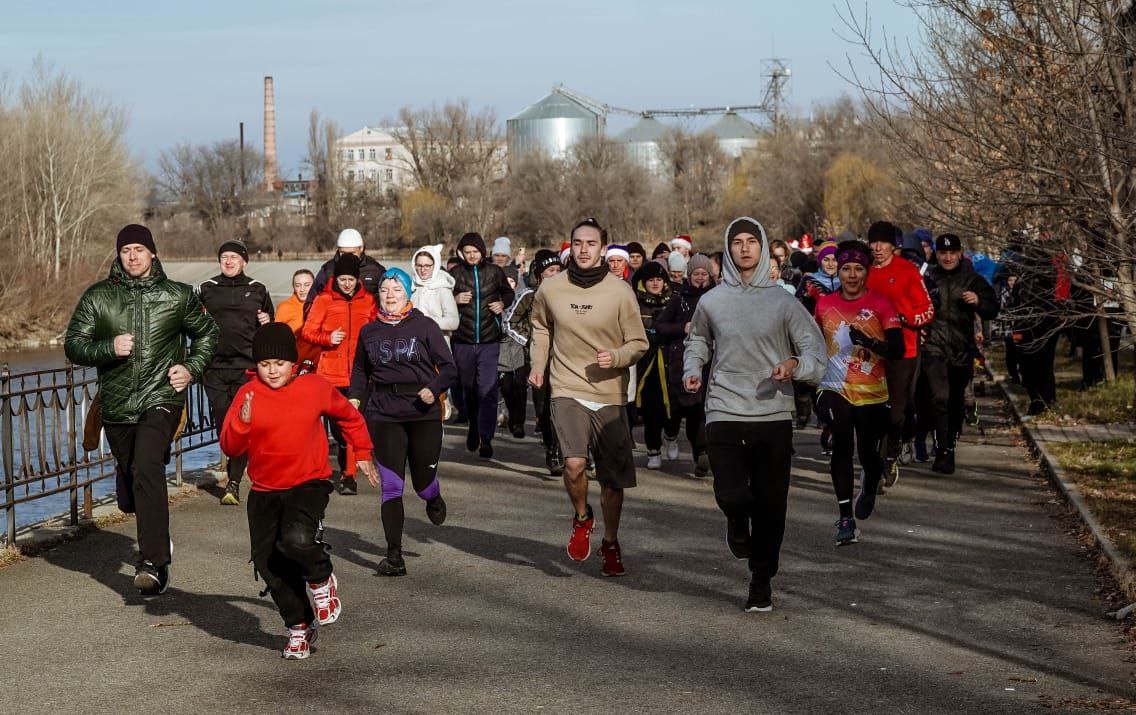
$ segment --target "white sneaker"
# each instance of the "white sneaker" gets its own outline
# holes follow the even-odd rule
[[[649,452],[647,466],[648,469],[659,469],[662,465],[662,458],[660,452]]]
[[[289,641],[282,652],[282,657],[286,659],[305,659],[309,657],[311,644],[316,640],[318,633],[316,623],[309,625],[303,624],[288,628]]]
[[[677,438],[671,439],[664,436],[665,456],[668,461],[676,461],[679,457],[679,447]]]

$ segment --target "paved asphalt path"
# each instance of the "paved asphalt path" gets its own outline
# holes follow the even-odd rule
[[[639,473],[640,486],[628,495],[622,538],[629,575],[618,580],[601,577],[598,553],[579,565],[565,556],[570,510],[559,481],[545,480],[536,440],[497,439],[498,458],[487,463],[465,454],[458,430],[448,430],[442,475],[450,519],[442,528],[430,525],[416,496],[407,501],[407,578],[374,577],[383,550],[376,491],[365,485],[357,497],[333,497],[326,522],[346,610],[338,623],[323,629],[310,660],[283,662],[281,620],[252,577],[244,509],[224,508],[208,493],[183,501],[171,512],[176,550],[171,591],[145,601],[131,588],[132,521],[95,533],[0,571],[0,630],[6,643],[3,712],[469,712],[504,711],[893,712],[1030,712],[1045,706],[1136,698],[1132,661],[1118,626],[1103,617],[1092,567],[1063,527],[1055,501],[995,403],[985,401],[986,436],[968,435],[953,478],[934,477],[925,467],[907,470],[863,528],[861,544],[835,548],[835,505],[815,429],[798,432],[788,530],[772,614],[742,614],[748,576],[744,563],[729,558],[710,483],[687,477],[685,463]]]

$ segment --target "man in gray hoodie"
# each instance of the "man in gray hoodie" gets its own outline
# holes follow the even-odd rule
[[[707,449],[713,471],[716,502],[727,517],[727,544],[734,557],[748,560],[752,576],[745,612],[772,611],[771,579],[776,575],[785,523],[792,451],[794,395],[792,380],[816,385],[824,374],[827,355],[821,332],[813,318],[790,293],[770,279],[769,241],[761,224],[748,216],[732,220],[726,231],[721,283],[702,297],[691,320],[684,358],[684,387],[691,393],[701,388],[703,366],[710,361],[706,403]]]

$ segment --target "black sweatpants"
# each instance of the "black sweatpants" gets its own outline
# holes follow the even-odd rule
[[[936,448],[941,450],[954,448],[962,427],[964,416],[964,397],[973,375],[973,366],[951,366],[943,359],[934,357],[923,361],[922,370],[930,390]]]
[[[771,579],[778,571],[779,555],[784,533],[790,477],[793,428],[791,420],[771,422],[737,422],[717,421],[706,424],[707,450],[713,472],[715,497],[719,507],[728,518],[746,518],[750,519],[749,568],[757,578]]]
[[[552,423],[551,412],[551,400],[549,376],[546,370],[544,385],[541,389],[532,389],[532,396],[534,411],[540,420],[542,441],[546,451],[554,450],[559,451],[559,444],[555,429]]]
[[[326,418],[324,419],[337,446],[337,461],[339,472],[342,477],[354,478],[356,473],[356,463],[353,450],[348,445],[338,421]],[[337,390],[346,397],[348,392],[348,387],[338,387]]]
[[[368,420],[368,427],[374,448],[374,456],[380,473],[381,485],[381,518],[388,547],[400,548],[404,524],[403,494],[406,468],[410,468],[412,485],[419,496],[427,502],[441,495],[437,475],[443,432],[442,421],[435,419],[419,421],[395,422]]]
[[[128,495],[132,498],[136,522],[138,543],[141,559],[158,566],[168,565],[171,559],[170,543],[168,494],[165,474],[168,448],[180,421],[182,404],[166,404],[147,409],[136,424],[103,424],[111,451],[117,463],[118,474],[124,481],[124,496]]]
[[[328,479],[315,479],[282,491],[250,491],[247,500],[252,560],[258,574],[262,578],[286,625],[292,627],[302,623],[310,625],[315,617],[307,592],[307,584],[322,582],[332,575],[332,564],[328,547],[319,539],[322,522],[332,488]]]
[[[219,436],[226,415],[239,388],[248,381],[248,376],[244,368],[210,368],[203,373],[202,384],[210,404],[210,410],[215,428]],[[229,457],[227,464],[227,475],[229,480],[239,484],[248,463],[247,454],[236,457]]]
[[[1048,408],[1056,404],[1056,386],[1054,370],[1055,353],[1058,335],[1054,333],[1047,337],[1039,338],[1031,343],[1019,344],[1019,369],[1021,373],[1022,383],[1029,395],[1031,402],[1043,402]]]
[[[672,414],[667,416],[665,407],[661,405],[645,405],[638,408],[638,415],[642,418],[644,427],[644,440],[648,450],[655,452],[660,451],[664,434],[667,439],[677,439],[679,432],[682,417],[672,408]]]
[[[891,460],[896,459],[899,455],[903,441],[912,439],[915,433],[914,416],[914,396],[919,364],[919,357],[895,359],[887,361],[886,372],[889,397],[889,411],[887,435],[881,448],[882,455]]]
[[[793,381],[795,407],[797,420],[803,420],[807,423],[813,411],[813,407],[817,398],[817,387],[802,381]]]
[[[688,406],[680,405],[671,406],[673,410],[677,410],[677,417],[686,420],[686,435],[692,449],[692,455],[695,460],[701,455],[706,453],[706,439],[705,434],[706,430],[704,404],[700,401]]]
[[[499,388],[506,407],[508,427],[511,431],[523,427],[527,416],[527,404],[528,382],[531,366],[527,364],[511,372],[499,372]]]
[[[832,431],[833,447],[830,462],[830,473],[841,517],[853,516],[852,501],[855,485],[854,452],[859,455],[860,463],[864,470],[863,490],[871,494],[876,492],[884,470],[880,447],[887,430],[889,409],[887,403],[854,406],[837,392],[825,390],[820,393],[817,403],[817,412]]]

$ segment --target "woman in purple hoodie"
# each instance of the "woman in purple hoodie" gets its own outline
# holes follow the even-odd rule
[[[381,481],[381,517],[388,550],[377,571],[382,576],[401,576],[407,573],[400,546],[404,521],[403,495],[405,470],[409,463],[413,488],[426,503],[426,513],[432,524],[441,525],[446,517],[446,505],[441,496],[437,474],[442,438],[442,418],[439,396],[456,380],[456,368],[449,348],[437,323],[414,308],[410,301],[411,277],[401,269],[391,268],[384,273],[380,281],[378,318],[361,329],[348,395],[356,406],[366,402],[362,410],[375,446],[374,453]],[[372,479],[373,487],[380,483]]]

